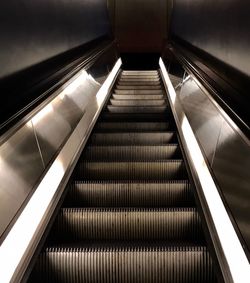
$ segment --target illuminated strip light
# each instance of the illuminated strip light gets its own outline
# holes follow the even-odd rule
[[[57,160],[51,167],[49,171],[46,175],[41,183],[38,187],[31,199],[26,206],[24,210],[2,244],[0,248],[0,263],[1,269],[0,274],[1,282],[4,283],[11,282],[12,277],[23,256],[27,250],[36,230],[40,223],[42,218],[46,211],[48,205],[51,201],[57,188],[58,187],[65,172],[62,164]]]
[[[96,96],[97,102],[99,107],[100,106],[101,106],[105,98],[109,92],[110,90],[110,88],[114,79],[122,64],[122,62],[121,58],[119,58],[116,63],[110,74],[99,90]]]
[[[223,203],[213,179],[210,173],[198,143],[188,120],[186,116],[184,115],[181,126],[186,145],[195,168],[208,206],[224,253],[228,265],[234,282],[237,283],[247,283],[250,279],[250,266],[248,260],[241,244],[230,219]],[[160,57],[160,66],[163,76],[163,78],[167,86],[170,98],[170,101],[173,107],[176,101],[176,94],[162,59]]]
[[[83,84],[88,77],[88,73],[84,70],[83,70],[79,72],[77,77],[67,86],[61,94],[62,95],[68,95],[74,93],[78,88],[79,87]]]
[[[28,203],[0,247],[0,279],[1,283],[8,283],[13,281],[14,275],[18,271],[30,248],[41,223],[57,192],[59,186],[66,172],[66,166],[57,158],[52,165],[39,185]],[[106,95],[108,95],[111,86],[120,68],[122,63],[121,59],[119,59],[101,88],[100,89],[97,94],[100,103],[104,103]]]

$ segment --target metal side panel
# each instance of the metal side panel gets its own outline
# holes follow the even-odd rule
[[[236,230],[242,240],[242,244],[248,256],[250,252],[250,223],[249,219],[250,197],[250,177],[249,173],[250,163],[250,142],[228,116],[211,99],[198,82],[191,76],[187,76],[182,83],[180,92],[178,97],[181,105],[188,119],[191,126],[209,164],[218,184],[219,189],[228,208],[228,212],[234,220]]]
[[[75,81],[68,85],[54,101],[44,109],[46,115],[44,115],[41,120],[39,117],[32,120],[37,137],[41,150],[46,167],[48,163],[49,163],[58,150],[58,149],[71,133],[84,115],[86,115],[86,109],[91,105],[95,103],[95,96],[100,88],[100,85],[87,75],[89,74],[83,71],[81,75],[75,80],[79,80],[79,84]]]
[[[35,136],[33,130],[32,125],[27,124],[19,130],[19,131],[0,147],[0,224],[0,235],[5,231],[11,220],[15,215],[20,206],[20,201],[23,202],[26,198],[28,193],[37,182],[37,177],[41,176],[44,170],[44,166],[41,157]]]
[[[197,193],[201,203],[221,269],[225,282],[232,282],[237,283],[248,282],[250,277],[250,266],[248,258],[248,253],[245,242],[249,240],[249,188],[250,184],[249,173],[250,148],[249,141],[229,117],[211,97],[199,83],[192,74],[187,74],[180,85],[174,88],[162,59],[160,59],[161,72],[179,132],[197,189]]]
[[[0,247],[0,264],[1,268],[0,273],[1,283],[14,282],[20,282],[40,240],[51,217],[64,191],[67,182],[72,172],[82,150],[109,95],[113,84],[118,75],[121,64],[121,58],[116,63],[109,75],[101,87],[95,83],[93,78],[85,71],[81,71],[66,87],[58,96],[39,112],[35,114],[25,127],[26,131],[31,131],[30,143],[22,142],[23,135],[16,137],[19,141],[20,148],[15,148],[15,152],[11,151],[11,143],[8,147],[13,161],[13,153],[17,154],[16,159],[19,163],[20,174],[25,175],[27,170],[31,174],[37,170],[43,172],[45,166],[48,162],[49,153],[53,155],[53,150],[49,151],[47,149],[58,147],[56,156],[46,167],[46,172],[43,177],[35,188],[31,180],[29,185],[33,188],[34,193],[24,208],[9,232],[6,236]],[[70,133],[72,121],[60,115],[60,100],[63,100],[76,91],[86,99],[81,107],[83,115],[79,121],[74,117],[76,124],[75,129]],[[97,94],[95,96],[91,90],[85,97],[81,87],[85,82],[84,78],[90,81],[91,88],[96,85]],[[42,136],[39,126],[40,123],[44,123],[46,135]],[[5,156],[1,154],[0,165],[4,164],[2,158]],[[4,161],[8,159],[8,153],[5,148],[4,152],[7,155]],[[16,187],[19,185],[18,178],[11,183],[17,182]],[[56,140],[55,144],[50,144],[54,141],[53,136]],[[59,128],[60,134],[56,133]],[[0,208],[2,216],[2,205]],[[47,118],[51,116],[51,120]]]
[[[244,245],[246,250],[249,254],[250,246],[250,223],[249,219],[250,203],[250,151],[249,147],[235,132],[225,121],[222,126],[212,166],[212,168],[218,182],[223,190],[223,195],[229,207],[236,222],[240,232],[244,238],[245,242]]]
[[[8,232],[5,227],[11,227],[15,221],[31,195],[40,179],[45,173],[49,165],[56,156],[85,114],[87,108],[96,111],[99,106],[96,100],[96,94],[107,77],[110,69],[113,67],[117,59],[116,49],[112,46],[105,48],[98,58],[94,57],[88,57],[88,64],[84,61],[83,67],[80,68],[81,63],[74,74],[67,74],[68,80],[60,87],[55,84],[55,90],[50,96],[0,137],[1,181],[0,189],[1,199],[3,203],[0,207],[0,215],[4,215],[4,219],[1,223],[0,232],[0,242],[3,241]],[[6,194],[14,196],[11,198],[6,198]],[[97,107],[88,107],[90,104]],[[26,182],[21,182],[23,177]],[[7,145],[11,142],[11,148]],[[90,117],[95,116],[93,112]],[[34,170],[41,167],[41,170]],[[11,169],[15,164],[15,169]]]
[[[190,76],[185,79],[180,88],[180,94],[178,97],[183,108],[183,109],[187,116],[192,127],[195,131],[196,136],[202,146],[208,161],[211,166],[215,152],[218,139],[223,121],[223,117],[220,116],[215,106],[209,100],[205,95],[202,95],[202,91],[199,87]]]

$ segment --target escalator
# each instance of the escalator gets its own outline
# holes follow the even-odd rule
[[[121,71],[110,98],[97,123],[73,174],[64,203],[60,209],[50,233],[27,282],[89,282],[124,282],[193,282],[217,282],[215,271],[206,243],[199,215],[178,140],[178,134],[159,72],[154,71]]]

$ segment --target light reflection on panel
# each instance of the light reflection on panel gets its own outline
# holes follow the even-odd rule
[[[186,114],[193,129],[195,133],[197,138],[202,146],[206,156],[210,164],[212,164],[215,151],[223,119],[216,108],[191,77],[189,77],[183,84],[179,97]]]
[[[239,229],[248,245],[248,249],[250,250],[250,223],[249,219],[250,205],[250,148],[230,126],[225,122],[224,122],[218,144],[214,160],[213,167],[212,167],[215,175],[220,185],[223,190],[223,194],[237,222]]]
[[[0,224],[0,236],[8,224],[15,214],[20,205],[26,198],[29,192],[35,184],[38,178],[42,173],[44,169],[43,165],[32,127],[26,125],[0,147]]]
[[[243,202],[241,196],[237,198],[236,194],[241,195],[242,184],[249,184],[249,158],[250,154],[249,149],[249,145],[239,141],[240,136],[230,128],[230,127],[225,121],[221,126],[221,134],[217,137],[220,138],[215,157],[214,165],[216,165],[218,156],[222,153],[223,142],[230,145],[221,157],[221,162],[224,163],[220,168],[224,175],[219,182],[215,184],[213,176],[210,172],[201,150],[203,144],[197,142],[196,133],[199,129],[190,123],[186,115],[190,115],[190,113],[185,113],[179,99],[180,92],[175,96],[170,94],[174,91],[173,85],[169,82],[169,78],[162,60],[160,60],[161,71],[167,88],[171,106],[176,119],[180,134],[183,138],[183,143],[191,167],[195,173],[195,179],[200,181],[197,188],[198,195],[205,196],[201,203],[206,203],[209,212],[208,217],[214,223],[215,230],[211,230],[211,237],[215,246],[215,250],[218,255],[219,263],[229,271],[231,277],[225,276],[227,282],[232,281],[238,283],[249,282],[250,270],[249,262],[247,257],[230,218],[229,212],[223,202],[218,190],[217,184],[222,193],[227,192],[226,184],[222,182],[228,177],[228,181],[232,182],[234,178],[237,182],[234,184],[230,184],[232,187],[232,191],[235,195],[232,199],[235,199],[239,210],[242,211],[241,205],[246,209],[243,221],[239,221],[240,225],[244,226],[249,231],[248,221],[249,224],[249,197],[246,193],[242,195],[246,198]],[[194,99],[191,92],[198,88],[198,85],[191,84],[190,88],[187,89],[188,93],[186,97]],[[203,120],[203,111],[196,112],[197,118],[200,116]],[[222,120],[224,119],[218,108],[216,116],[220,116]],[[241,152],[235,160],[230,160],[229,156],[235,156]],[[213,135],[213,128],[211,131],[207,132],[205,136]],[[207,100],[209,104],[214,106],[210,100]],[[200,93],[201,96],[205,96],[205,93]],[[228,166],[233,170],[227,170]],[[249,192],[247,186],[245,192]],[[212,116],[210,120],[212,121],[214,117]],[[230,205],[229,200],[226,204]],[[207,228],[211,229],[210,224]],[[215,128],[218,125],[214,123]],[[185,85],[182,90],[184,92]],[[192,104],[192,100],[188,101]],[[222,268],[222,271],[226,269]]]
[[[77,161],[75,158],[86,143],[89,135],[104,104],[111,88],[113,82],[118,72],[121,65],[121,60],[118,60],[105,82],[96,95],[92,96],[91,102],[86,109],[85,114],[63,146],[55,159],[36,189],[32,197],[15,223],[0,248],[0,273],[1,283],[14,282],[20,282],[20,275],[22,271],[26,269],[39,241],[42,236],[50,218],[64,190],[64,185],[60,186],[62,181],[64,182],[73,168],[73,164]],[[50,115],[55,111],[53,107],[49,107],[43,113],[43,115],[37,116],[41,119],[46,119],[46,115]],[[80,123],[84,120],[84,124]],[[35,119],[36,123],[39,121]],[[28,227],[25,229],[22,227]]]
[[[34,232],[41,223],[40,222],[44,215],[44,213],[48,208],[48,202],[50,202],[54,195],[56,188],[58,187],[65,172],[65,170],[62,163],[60,159],[55,161],[48,172],[39,185],[37,189],[34,193],[31,199],[27,204],[25,208],[12,229],[3,243],[0,247],[0,264],[2,268],[2,272],[1,276],[1,282],[21,282],[12,278],[16,276],[14,267],[18,265],[23,259],[27,251],[27,247],[32,245],[31,241],[34,236]]]
[[[32,119],[33,124],[38,140],[41,150],[43,158],[45,165],[47,165],[54,155],[65,138],[70,134],[72,129],[69,123],[60,115],[55,111],[53,107],[54,102],[51,106],[51,111],[44,117],[38,121],[34,122],[36,117]]]
[[[68,83],[63,86],[55,93],[56,97],[43,108],[38,107],[37,112],[28,123],[17,132],[12,131],[8,143],[0,144],[0,236],[2,236],[2,232],[14,217],[29,194],[33,191],[51,162],[53,162],[56,156],[66,142],[69,136],[72,135],[74,141],[71,150],[78,148],[89,125],[99,106],[97,102],[96,95],[101,87],[100,83],[104,81],[114,65],[116,61],[117,54],[113,44],[99,57],[87,71],[82,69]],[[72,134],[82,119],[85,128],[80,128]],[[73,156],[65,156],[69,159]]]
[[[115,64],[119,57],[116,50],[112,48],[110,48],[110,49],[106,51],[106,55],[98,58],[94,65],[89,68],[88,71],[89,76],[93,77],[95,81],[99,83],[99,84],[103,84],[111,70],[112,70]]]
[[[44,161],[46,165],[52,160],[57,151],[74,129],[84,115],[86,108],[94,98],[100,86],[84,69],[76,76],[54,100],[47,106],[43,109],[44,115],[39,112],[36,116],[31,119],[38,139]]]

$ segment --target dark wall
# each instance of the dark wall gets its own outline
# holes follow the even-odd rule
[[[119,50],[122,52],[161,52],[165,38],[166,40],[167,34],[168,9],[166,0],[108,0],[113,26],[114,33],[118,43]]]
[[[109,21],[107,13],[107,5],[106,0],[11,0],[6,1],[1,1],[0,6],[0,79],[44,61],[69,50],[75,48],[106,34],[109,32]]]
[[[173,7],[171,31],[173,35],[177,36],[198,48],[204,51],[248,76],[250,75],[250,54],[249,50],[250,42],[250,19],[249,15],[250,7],[250,0],[174,0]]]
[[[30,111],[33,107],[39,103],[50,94],[49,90],[62,80],[68,74],[87,56],[91,53],[95,52],[95,48],[103,48],[103,41],[110,40],[111,31],[106,0],[9,0],[0,2],[0,103],[2,107],[0,113],[0,133],[5,131]]]

